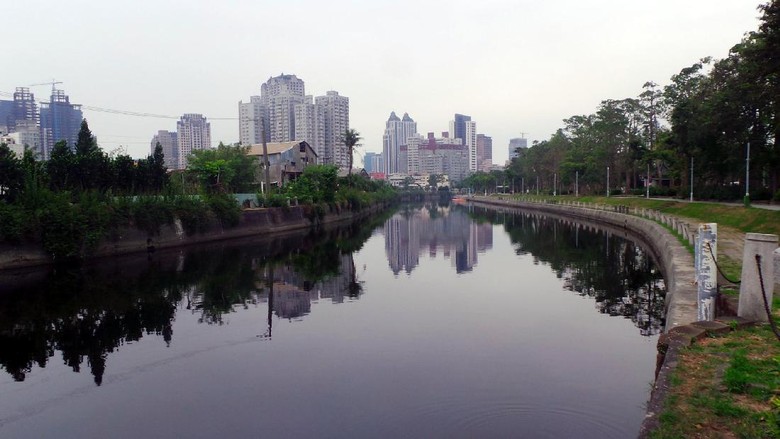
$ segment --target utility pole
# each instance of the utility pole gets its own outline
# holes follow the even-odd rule
[[[267,145],[266,140],[264,125],[264,116],[261,116],[261,133],[263,153],[263,157],[265,172],[265,189],[264,193],[267,197],[270,193],[270,165],[268,157]]]

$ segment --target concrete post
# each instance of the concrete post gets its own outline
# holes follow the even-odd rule
[[[697,248],[698,258],[695,259],[698,263],[697,275],[698,297],[698,310],[697,317],[699,321],[712,321],[715,317],[715,309],[717,290],[717,269],[716,265],[717,245],[717,223],[707,223],[699,226],[698,234],[699,236]]]
[[[761,269],[764,290],[771,312],[774,272],[774,263],[773,252],[778,248],[778,235],[747,233],[744,247],[738,312],[738,316],[751,320],[764,322],[768,321],[762,296],[762,286],[757,266],[756,258],[757,254],[761,256]]]
[[[774,258],[774,282],[776,287],[780,287],[780,247],[773,252]]]

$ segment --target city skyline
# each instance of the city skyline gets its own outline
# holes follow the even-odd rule
[[[16,35],[35,35],[23,46],[11,46],[5,55],[16,65],[0,78],[0,99],[9,99],[15,88],[55,78],[81,108],[102,148],[109,152],[122,145],[134,158],[147,156],[150,136],[171,124],[165,119],[114,114],[94,108],[114,109],[178,117],[185,113],[201,113],[212,123],[212,143],[239,141],[237,101],[252,96],[265,78],[292,71],[315,90],[336,90],[350,98],[351,126],[363,135],[364,151],[380,152],[386,114],[406,111],[413,115],[422,132],[442,132],[454,111],[466,113],[480,122],[479,130],[493,137],[495,164],[506,160],[508,140],[528,132],[528,141],[548,139],[567,117],[594,112],[601,100],[635,97],[646,80],[665,85],[671,76],[705,56],[723,58],[745,33],[757,29],[758,2],[710,1],[677,2],[662,0],[652,5],[604,0],[548,4],[491,1],[472,4],[386,2],[366,4],[299,2],[293,3],[210,5],[195,2],[184,12],[178,5],[144,1],[118,6],[92,2],[61,4],[33,1],[6,5],[8,17],[26,17],[31,20],[9,20],[7,32]],[[283,21],[263,20],[263,26],[247,24],[248,17],[294,16],[298,25],[293,35]],[[391,52],[384,50],[405,37],[414,50]],[[413,32],[423,22],[439,23],[439,27],[425,35]],[[48,96],[47,84],[30,88],[39,100]],[[464,53],[472,54],[473,62],[449,66]],[[339,24],[323,34],[320,24],[327,19]],[[75,28],[70,24],[76,19],[91,25]],[[230,34],[212,31],[227,28],[238,29]]]

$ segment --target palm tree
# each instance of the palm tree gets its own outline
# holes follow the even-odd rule
[[[355,147],[361,146],[358,142],[362,139],[359,132],[358,132],[353,129],[347,129],[344,134],[344,143],[346,147],[349,160],[348,176],[351,176],[353,164],[353,156]]]

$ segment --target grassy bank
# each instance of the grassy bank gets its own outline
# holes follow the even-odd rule
[[[753,327],[738,329],[727,334],[708,337],[681,351],[677,366],[671,375],[669,392],[660,416],[660,425],[649,437],[659,439],[680,438],[780,438],[780,344],[767,324]],[[780,304],[775,298],[775,310]],[[775,319],[780,318],[780,313],[775,312]]]

